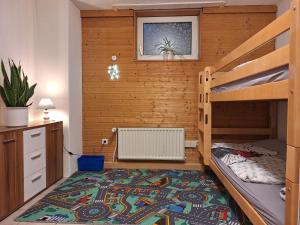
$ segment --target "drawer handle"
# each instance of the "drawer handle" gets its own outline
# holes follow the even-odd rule
[[[31,137],[36,137],[41,135],[41,132],[37,132],[39,133],[31,134]]]
[[[41,153],[39,153],[33,156],[31,156],[31,160],[33,160],[39,158],[41,155]]]
[[[16,139],[6,139],[8,140],[3,140],[3,144],[8,144],[16,141],[14,140]]]
[[[36,182],[38,180],[43,176],[41,174],[31,179],[32,183]]]
[[[54,128],[56,129],[53,129],[50,131],[54,132],[58,131],[58,128]]]

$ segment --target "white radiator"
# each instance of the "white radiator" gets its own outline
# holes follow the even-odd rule
[[[118,158],[122,160],[172,160],[181,161],[185,160],[184,149],[184,128],[118,128]]]

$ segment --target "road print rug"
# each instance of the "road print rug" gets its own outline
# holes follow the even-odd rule
[[[208,172],[173,170],[153,170],[135,169],[131,170],[121,169],[111,169],[100,172],[77,172],[63,183],[20,216],[15,220],[21,222],[71,223],[92,224],[110,224],[175,225],[239,225],[250,224],[246,217],[221,184],[212,173]]]

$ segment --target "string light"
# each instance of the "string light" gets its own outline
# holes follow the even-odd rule
[[[116,64],[114,63],[108,66],[108,72],[107,70],[110,80],[118,80],[120,77],[120,73],[119,66]],[[116,62],[115,61],[117,60],[117,57],[116,56],[112,56],[112,61]]]

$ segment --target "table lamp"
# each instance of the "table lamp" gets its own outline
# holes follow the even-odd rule
[[[55,109],[55,107],[51,99],[49,98],[42,98],[39,103],[38,106],[39,107],[37,108],[44,109],[44,114],[43,119],[46,121],[48,121],[50,118],[48,114],[49,113],[48,109]]]

